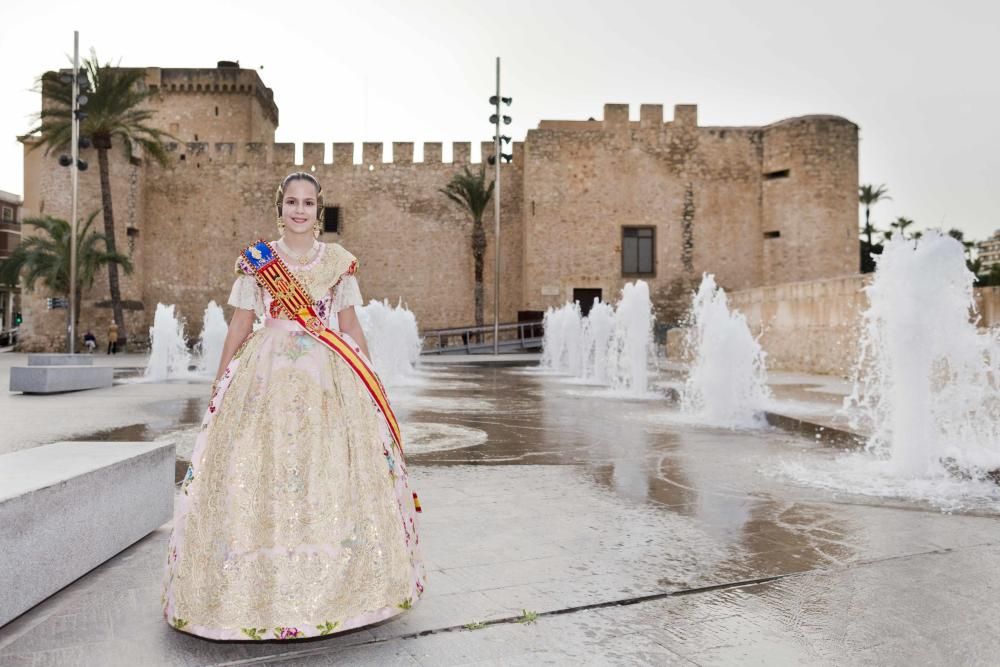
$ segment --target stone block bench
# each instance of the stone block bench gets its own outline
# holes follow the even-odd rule
[[[67,365],[30,365],[26,367],[11,367],[9,391],[37,394],[44,394],[109,387],[113,385],[114,368],[109,366]]]
[[[48,353],[44,354],[28,354],[28,366],[52,366],[81,365],[92,366],[94,359],[93,355],[73,354],[65,354]]]
[[[111,442],[62,442],[0,455],[0,627],[169,521],[173,514],[175,445],[171,443]]]

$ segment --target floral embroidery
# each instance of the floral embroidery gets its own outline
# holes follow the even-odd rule
[[[241,632],[246,635],[251,639],[256,640],[263,640],[264,638],[262,635],[266,632],[267,628],[259,628],[259,629],[251,627],[252,628],[241,628]]]
[[[184,619],[180,618],[174,617],[172,621],[172,625],[178,630],[183,629],[187,624],[188,626],[188,621]]]
[[[295,638],[303,636],[302,632],[296,628],[288,627],[278,627],[274,629],[274,636],[278,639],[284,639]]]
[[[324,635],[331,634],[335,628],[339,625],[339,621],[331,622],[327,621],[322,625],[317,625],[316,628],[320,631],[320,635]]]
[[[397,605],[397,607],[404,610],[408,610],[412,608],[412,600],[409,596]]]
[[[280,354],[293,362],[297,361],[304,356],[307,355],[314,345],[313,339],[305,335],[290,335],[285,338]]]

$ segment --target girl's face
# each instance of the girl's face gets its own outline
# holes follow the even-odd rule
[[[317,219],[317,192],[315,186],[307,180],[298,179],[290,182],[286,185],[282,202],[282,218],[285,224],[286,232],[291,232],[297,234],[311,233]]]

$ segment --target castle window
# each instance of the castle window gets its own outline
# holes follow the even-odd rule
[[[788,178],[790,174],[790,169],[784,169],[765,173],[764,176],[765,180],[771,180],[784,178]]]
[[[4,206],[2,209],[2,221],[9,222],[13,221],[13,217],[14,211],[11,207]]]
[[[655,227],[622,227],[621,259],[623,275],[653,274],[655,270],[654,260],[655,254]]]
[[[215,105],[214,110],[215,116],[218,116],[219,114],[219,107]]]
[[[340,233],[340,209],[336,206],[324,206],[324,233]]]
[[[765,231],[762,236],[766,239],[772,239],[781,237],[781,232],[777,230],[772,231]]]

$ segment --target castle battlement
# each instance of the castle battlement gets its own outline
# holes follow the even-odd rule
[[[575,131],[611,130],[619,128],[630,128],[639,127],[645,129],[655,128],[666,125],[678,128],[698,128],[697,105],[691,104],[678,104],[674,106],[673,120],[664,122],[663,104],[641,104],[639,108],[639,121],[630,121],[630,104],[606,103],[603,109],[603,120],[590,119],[585,121],[563,120],[541,120],[538,126],[538,130]]]
[[[472,142],[452,142],[452,162],[443,162],[443,142],[423,142],[423,161],[414,162],[414,142],[392,142],[392,155],[390,160],[384,160],[384,144],[380,142],[361,142],[361,162],[355,161],[355,142],[303,142],[302,147],[302,160],[295,160],[297,143],[285,142],[268,143],[258,142],[170,142],[165,146],[172,159],[174,168],[183,168],[189,165],[197,167],[220,164],[264,164],[307,167],[327,165],[335,169],[379,165],[451,165],[482,164],[494,150],[494,142],[481,142],[481,162],[473,162],[471,152]],[[521,163],[524,142],[513,142],[512,151],[513,163]],[[503,151],[510,150],[505,145]]]
[[[278,109],[274,99],[273,90],[265,85],[256,70],[239,68],[238,64],[222,61],[217,68],[165,68],[151,67],[145,68],[145,84],[153,91],[161,95],[184,94],[221,94],[252,95],[257,98],[266,115],[277,125],[278,121]]]

